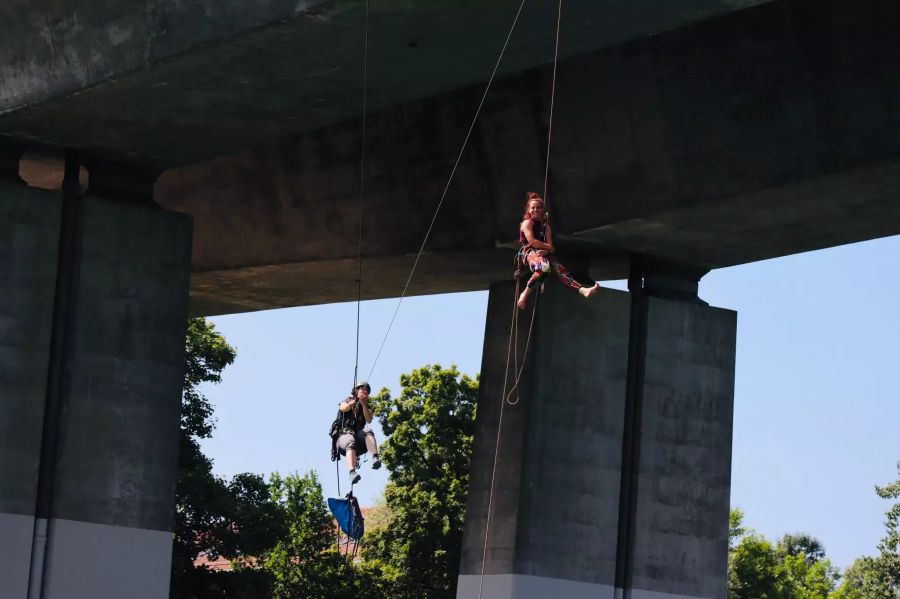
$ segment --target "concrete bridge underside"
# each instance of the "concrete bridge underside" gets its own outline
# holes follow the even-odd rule
[[[553,132],[550,196],[555,229],[575,238],[568,251],[592,254],[595,278],[625,278],[630,254],[650,255],[710,269],[898,233],[899,209],[892,199],[898,183],[898,44],[896,8],[871,0],[851,8],[842,2],[772,2],[648,36],[649,27],[675,26],[687,13],[659,22],[604,12],[605,3],[567,3]],[[202,47],[74,93],[0,116],[0,130],[26,138],[169,167],[156,182],[155,199],[163,208],[190,213],[195,218],[191,312],[215,314],[346,300],[354,297],[359,184],[361,75],[354,44],[325,44],[321,35],[354,41],[359,13],[334,7],[338,17],[302,16]],[[399,294],[484,86],[471,79],[487,76],[516,3],[497,4],[481,20],[461,8],[438,20],[434,12],[403,20],[400,8],[373,12],[371,114],[368,120],[364,248],[367,299]],[[514,239],[523,191],[542,187],[552,55],[552,9],[528,6],[503,64],[511,68],[494,84],[410,292],[429,293],[480,289],[509,276],[511,252],[495,246]],[[281,73],[333,71],[332,78],[279,79],[260,65]],[[46,178],[46,161],[37,159],[23,169],[25,177]],[[244,71],[271,78],[240,84]],[[639,38],[609,44],[631,33]]]
[[[49,0],[0,8],[0,36],[18,41],[0,48],[0,344],[0,575],[13,597],[162,597],[166,592],[184,318],[355,299],[360,152],[365,145],[364,298],[399,295],[519,2],[371,0],[367,138],[361,139],[362,1],[117,2],[60,4]],[[507,408],[512,427],[499,430],[497,388],[505,374],[501,363],[511,258],[523,193],[543,186],[555,3],[527,3],[410,288],[411,295],[491,288],[460,597],[474,596],[484,570],[494,597],[533,597],[580,592],[650,598],[723,597],[730,467],[735,314],[705,305],[697,296],[697,281],[711,269],[900,233],[900,8],[883,0],[782,0],[566,1],[553,130],[549,201],[560,253],[583,279],[629,278],[629,294],[609,293],[591,305],[559,288],[547,293],[536,323],[534,365],[521,406]],[[497,533],[484,542],[493,442],[502,431],[507,469],[499,482]],[[558,416],[588,391],[599,398],[571,430]],[[548,495],[562,490],[568,498],[552,522],[542,516]],[[555,530],[582,539],[593,560],[566,553],[580,545],[556,542]],[[140,573],[121,556],[143,555]],[[103,575],[111,562],[119,576]]]

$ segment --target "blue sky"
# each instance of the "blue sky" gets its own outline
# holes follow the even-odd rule
[[[900,410],[896,376],[900,368],[900,318],[897,299],[900,295],[900,236],[713,271],[701,281],[700,296],[712,305],[738,311],[732,487],[732,504],[745,510],[747,524],[772,539],[786,532],[807,531],[823,541],[830,559],[843,568],[859,555],[875,553],[888,503],[875,497],[874,486],[896,480],[900,449]],[[204,389],[216,408],[218,425],[213,438],[202,443],[217,473],[226,477],[245,471],[263,473],[317,470],[327,496],[337,494],[335,466],[330,461],[327,432],[337,405],[352,385],[355,345],[355,302],[218,317],[211,319],[239,353],[236,362],[225,371],[222,384]],[[399,375],[425,363],[456,364],[462,372],[475,375],[480,369],[487,292],[406,298],[371,381],[374,388],[399,389]],[[362,304],[360,371],[367,375],[397,300],[381,300]],[[386,472],[364,468],[356,493],[364,506],[373,503],[387,480]],[[347,491],[346,468],[341,464],[341,491]]]

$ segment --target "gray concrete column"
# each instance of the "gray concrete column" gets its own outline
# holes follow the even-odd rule
[[[627,293],[610,291],[597,301],[588,301],[552,280],[537,297],[538,309],[517,405],[504,404],[483,582],[481,572],[490,485],[504,378],[511,382],[516,373],[505,369],[514,292],[512,284],[496,284],[491,287],[479,395],[477,426],[458,590],[458,598],[503,598],[587,596],[612,598],[614,590],[618,521],[618,505],[627,369],[630,303]],[[524,344],[530,318],[530,308],[520,316],[520,344]]]
[[[159,209],[140,194],[131,197],[123,185],[121,193],[81,197],[77,190],[77,174],[65,195],[0,183],[0,287],[4,291],[0,320],[0,355],[4,360],[0,382],[0,551],[4,585],[3,597],[38,599],[161,599],[168,596],[172,536],[171,532],[190,269],[191,218]]]
[[[0,181],[0,319],[0,581],[3,597],[24,598],[27,593],[37,498],[38,479],[53,317],[61,211],[60,194],[31,189],[11,177]]]
[[[646,321],[643,363],[639,370],[639,419],[634,433],[640,446],[632,459],[636,467],[630,514],[631,523],[625,585],[633,599],[679,598],[684,597],[725,598],[727,589],[726,571],[730,493],[736,324],[736,312],[694,303],[645,296],[638,305]]]
[[[515,376],[505,370],[513,292],[511,284],[495,284],[490,290],[476,436],[457,598],[529,598],[578,596],[653,599],[695,597],[724,598],[730,475],[731,418],[733,394],[735,313],[693,302],[606,290],[590,302],[551,281],[539,303],[518,406],[500,403],[504,380]],[[492,476],[494,488],[486,546],[485,533]],[[497,469],[493,467],[502,404]],[[519,324],[527,331],[528,317],[523,314]]]
[[[187,216],[165,212],[149,204],[133,205],[89,196],[84,198],[78,225],[76,273],[73,283],[62,395],[65,410],[59,428],[42,598],[167,598],[172,541],[171,528],[178,445],[178,433],[190,262],[191,224]]]

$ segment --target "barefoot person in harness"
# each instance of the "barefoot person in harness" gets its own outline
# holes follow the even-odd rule
[[[521,245],[520,254],[532,274],[516,303],[520,309],[524,309],[533,290],[544,278],[548,272],[554,272],[561,282],[588,299],[601,289],[598,284],[586,288],[577,282],[566,267],[561,264],[553,254],[555,250],[553,245],[551,228],[547,222],[543,198],[537,192],[527,192],[525,211],[520,227],[519,236]]]
[[[369,452],[373,459],[372,468],[377,470],[381,465],[378,450],[374,434],[369,425],[373,417],[372,411],[368,405],[368,401],[371,388],[367,382],[360,382],[353,389],[351,395],[340,403],[338,416],[332,426],[333,436],[333,444],[332,459],[337,459],[338,454],[346,457],[351,485],[357,483],[361,477],[357,471],[359,455]]]

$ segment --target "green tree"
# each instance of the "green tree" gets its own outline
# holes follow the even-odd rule
[[[454,597],[459,565],[471,457],[478,386],[477,380],[460,374],[455,367],[445,369],[438,365],[428,365],[401,376],[401,394],[393,398],[385,388],[373,399],[372,404],[384,432],[391,436],[382,446],[382,459],[391,473],[384,495],[389,515],[388,526],[369,535],[363,552],[369,568],[381,575],[385,591],[391,598]]]
[[[825,552],[824,547],[819,540],[805,533],[787,533],[778,541],[778,550],[782,555],[793,556],[802,555],[807,563],[811,564],[819,561],[825,558]]]
[[[893,598],[900,597],[900,501],[891,506],[886,514],[886,534],[878,546],[881,564],[885,580],[893,594],[888,596]],[[876,492],[880,498],[887,499],[900,500],[900,462],[897,463],[898,477],[896,481],[884,487],[876,487]]]
[[[728,563],[728,599],[779,599],[783,597],[780,590],[776,573],[779,563],[778,555],[773,546],[761,535],[751,533],[743,536],[730,553]]]
[[[361,596],[386,596],[379,591],[378,580],[382,574],[378,571],[356,566],[351,559],[336,548],[336,529],[325,503],[321,486],[315,473],[310,472],[302,476],[297,474],[282,477],[277,472],[272,475],[270,485],[272,498],[283,514],[287,528],[274,547],[261,556],[261,568],[273,578],[272,596],[277,599],[356,599]]]
[[[845,571],[841,585],[828,599],[894,599],[898,595],[892,594],[889,581],[878,558],[868,557],[860,557]]]
[[[893,504],[886,514],[886,535],[878,545],[879,555],[872,557],[863,557],[856,560],[845,573],[843,583],[833,595],[833,599],[900,599],[900,501]],[[898,463],[898,479],[892,483],[883,487],[875,486],[875,492],[883,499],[900,499],[900,463]]]
[[[762,536],[748,531],[743,524],[743,512],[733,508],[730,513],[728,575],[728,596],[733,599],[825,599],[830,597],[838,578],[838,572],[826,558],[824,548],[820,541],[805,533],[786,534],[774,546]]]
[[[746,534],[747,530],[744,524],[744,512],[738,508],[731,508],[729,512],[729,553],[734,550],[736,542]]]
[[[203,568],[194,568],[194,562],[202,552],[214,559],[220,556],[237,559],[247,555],[257,555],[266,548],[271,547],[285,524],[269,495],[269,489],[261,476],[250,474],[237,475],[229,484],[212,473],[212,462],[200,450],[199,439],[210,437],[214,428],[213,407],[200,390],[202,383],[220,383],[222,371],[235,360],[236,352],[216,330],[214,326],[203,318],[189,320],[186,337],[186,362],[183,388],[178,472],[175,492],[174,537],[171,584],[171,596],[176,599],[202,599],[207,597],[264,596],[268,594],[268,580],[252,570],[230,573],[215,573]]]

